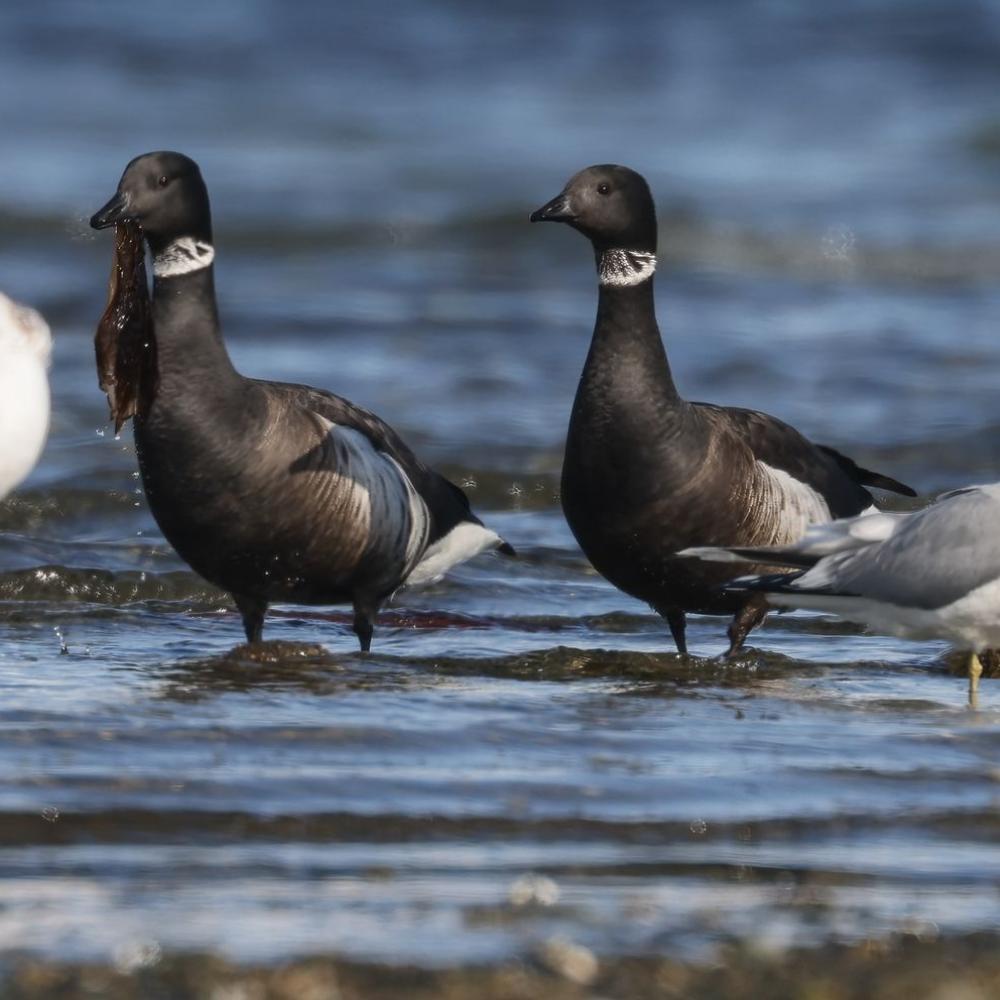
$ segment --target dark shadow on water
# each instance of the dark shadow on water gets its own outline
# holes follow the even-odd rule
[[[487,677],[526,681],[557,682],[601,680],[635,683],[635,694],[696,694],[698,688],[749,688],[762,681],[824,669],[774,653],[750,650],[731,660],[619,650],[584,649],[562,646],[492,657],[402,657],[356,652],[332,652],[320,644],[270,640],[253,647],[243,643],[221,655],[174,663],[165,668],[167,684],[160,697],[191,702],[223,693],[270,689],[299,690],[327,696],[350,690],[424,688],[453,677]]]
[[[494,657],[465,658],[451,657],[413,658],[406,661],[412,666],[450,675],[490,676],[512,679],[550,682],[600,679],[659,683],[686,689],[703,686],[744,687],[755,682],[823,668],[775,653],[749,649],[733,659],[706,658],[674,653],[652,653],[625,650],[583,649],[560,645],[550,648]]]
[[[576,844],[587,843],[657,847],[724,845],[815,845],[876,838],[923,830],[971,843],[992,845],[1000,834],[1000,818],[989,804],[956,811],[952,806],[929,807],[900,814],[876,815],[865,809],[810,816],[780,815],[759,819],[723,819],[701,824],[671,819],[619,819],[581,815],[540,817],[491,811],[475,815],[452,815],[439,812],[403,813],[386,809],[371,813],[340,811],[310,811],[263,813],[256,809],[186,807],[182,802],[167,808],[128,806],[76,811],[63,810],[56,821],[48,820],[37,811],[7,811],[0,832],[0,848],[66,844],[206,844],[262,842],[404,844],[409,843]],[[777,868],[763,860],[758,867],[751,858],[731,862],[712,854],[682,857],[669,854],[627,859],[618,856],[584,862],[570,850],[545,862],[539,869],[551,875],[624,872],[623,864],[662,871],[683,872],[714,866],[713,878],[733,875],[732,864],[739,864],[740,880],[767,881],[777,872],[796,872],[809,879],[858,881],[866,872],[837,867],[827,868],[814,860],[796,862],[791,855]],[[933,882],[936,873],[917,871],[903,877]],[[894,772],[873,778],[909,781]],[[501,864],[499,856],[489,863]]]
[[[137,1000],[141,997],[258,997],[262,1000],[282,1000],[289,997],[365,997],[371,1000],[456,1000],[473,996],[480,1000],[582,1000],[595,996],[652,1000],[668,997],[701,997],[716,1000],[742,1000],[747,997],[808,997],[844,1000],[898,1000],[902,997],[985,998],[995,995],[1000,976],[1000,940],[994,932],[939,937],[935,928],[859,941],[763,950],[757,939],[716,941],[713,950],[696,961],[680,960],[660,952],[613,956],[554,939],[503,963],[435,967],[355,961],[337,954],[300,956],[283,962],[240,964],[211,953],[158,952],[145,965],[129,968],[120,963],[52,961],[29,955],[14,956],[5,966],[2,978],[4,995],[25,1000],[71,1000],[99,995],[110,1000]],[[471,911],[466,918],[490,919],[490,915]]]
[[[361,654],[354,646],[353,638],[337,635],[332,649],[316,643],[270,640],[256,646],[240,644],[223,654],[164,665],[165,686],[160,697],[183,701],[195,701],[225,693],[269,690],[302,691],[321,696],[334,696],[348,691],[430,689],[453,678],[476,677],[552,683],[608,681],[612,693],[653,697],[717,697],[719,689],[750,693],[764,685],[819,678],[847,670],[861,677],[910,671],[916,674],[959,672],[952,655],[926,663],[903,665],[874,660],[843,664],[804,659],[750,646],[731,659],[620,649],[589,649],[565,645],[494,655],[403,656],[384,653]],[[488,629],[491,623],[486,619],[440,612],[399,611],[392,615],[395,626],[430,630],[454,628]],[[940,711],[940,703],[915,697],[872,700],[866,706],[873,711]],[[290,621],[306,618],[348,622],[348,616],[342,612],[300,611],[282,617]],[[552,631],[551,621],[540,617],[520,624],[525,632]],[[629,616],[607,616],[606,629],[610,634],[626,629]]]
[[[813,635],[852,636],[865,635],[866,631],[863,626],[837,618],[821,616],[802,617],[780,612],[771,612],[760,630],[765,633],[770,632],[792,633]],[[758,635],[759,631],[751,634]]]
[[[330,696],[349,690],[397,687],[407,682],[395,669],[383,670],[376,657],[355,651],[335,654],[320,644],[270,640],[256,645],[241,644],[221,655],[170,664],[166,671],[166,684],[159,697],[171,700],[192,702],[227,693],[241,693],[267,689],[307,691],[316,695]]]

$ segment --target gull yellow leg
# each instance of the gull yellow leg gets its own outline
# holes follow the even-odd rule
[[[978,656],[974,651],[969,654],[968,666],[969,688],[969,706],[974,709],[978,709],[978,683],[983,671],[983,668]]]

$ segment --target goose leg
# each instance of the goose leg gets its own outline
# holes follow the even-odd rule
[[[977,654],[974,651],[969,654],[968,666],[969,688],[969,707],[973,709],[978,709],[978,683],[983,671],[982,664]]]
[[[679,654],[687,654],[686,635],[686,617],[684,611],[676,608],[656,609],[657,612],[666,619]]]
[[[731,657],[739,651],[750,631],[763,621],[769,610],[766,600],[762,595],[753,595],[735,614],[727,629],[730,645],[725,655],[726,658]]]
[[[374,630],[373,622],[378,610],[374,605],[357,601],[354,605],[354,616],[353,629],[359,641],[361,650],[364,654],[370,652],[371,644]]]
[[[248,643],[253,644],[262,642],[262,631],[264,619],[267,608],[267,601],[257,598],[238,595],[233,595],[237,608],[241,614]]]

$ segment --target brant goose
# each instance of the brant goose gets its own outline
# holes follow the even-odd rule
[[[135,158],[125,169],[114,197],[90,219],[93,228],[138,224],[150,249],[154,276],[148,349],[155,351],[155,374],[144,381],[134,411],[134,433],[141,474],[150,508],[166,539],[197,573],[233,595],[249,642],[260,642],[267,605],[274,601],[325,604],[351,602],[354,610],[354,629],[363,651],[370,650],[374,619],[381,605],[400,585],[438,580],[454,565],[488,549],[513,554],[512,548],[473,514],[464,492],[420,461],[394,431],[377,416],[336,395],[309,386],[248,379],[234,369],[224,344],[216,308],[209,198],[197,164],[176,152],[155,152]]]
[[[770,604],[783,608],[798,607],[830,612],[896,637],[919,639],[940,638],[967,652],[970,702],[974,707],[982,668],[978,657],[985,649],[1000,646],[1000,482],[948,492],[930,506],[912,513],[883,513],[840,520],[811,528],[799,542],[777,547],[698,547],[680,553],[710,560],[798,567],[796,571],[734,580],[724,588],[732,594],[765,596]]]
[[[28,475],[36,463],[46,440],[49,422],[50,400],[47,372],[51,347],[51,338],[49,328],[39,313],[0,294],[0,431],[2,438],[0,449],[0,498],[4,497]]]
[[[859,513],[873,503],[865,485],[912,495],[914,491],[890,478],[865,470],[834,450],[811,442],[788,425],[762,412],[685,401],[676,391],[655,316],[653,290],[657,243],[655,207],[645,179],[636,172],[618,165],[597,165],[575,174],[560,194],[530,216],[531,221],[564,222],[586,235],[593,244],[600,286],[595,329],[571,414],[562,475],[562,506],[574,535],[597,570],[620,589],[648,603],[667,620],[679,652],[686,652],[685,612],[731,614],[729,655],[739,649],[749,631],[763,620],[768,608],[761,594],[721,592],[717,587],[733,574],[676,555],[691,545],[779,545],[798,539],[810,524]]]

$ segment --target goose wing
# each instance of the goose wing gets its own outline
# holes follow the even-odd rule
[[[749,447],[757,463],[772,475],[777,472],[785,491],[807,499],[814,504],[813,493],[819,496],[833,518],[855,515],[871,505],[872,499],[865,486],[874,486],[914,496],[914,491],[903,484],[859,466],[846,456],[829,447],[815,444],[787,423],[759,411],[697,403],[698,411],[722,434],[733,435]]]
[[[506,555],[514,555],[514,549],[495,532],[485,526],[472,511],[468,497],[459,487],[420,461],[394,429],[372,412],[332,393],[302,385],[268,382],[262,384],[284,401],[313,413],[337,429],[348,429],[365,440],[374,451],[391,459],[399,472],[404,493],[412,490],[428,517],[426,540],[420,556],[406,578],[407,583],[433,582],[443,576],[452,566],[488,549],[494,549]]]

